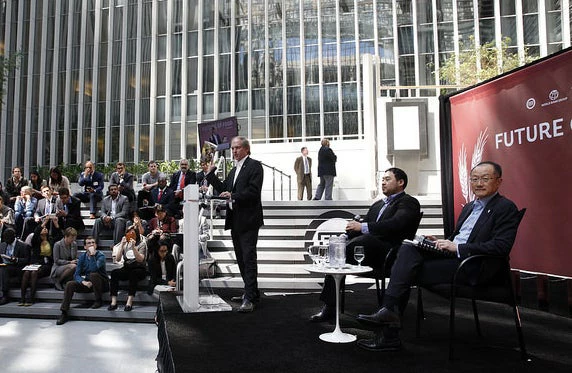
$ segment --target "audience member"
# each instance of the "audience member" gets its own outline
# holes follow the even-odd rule
[[[382,180],[382,191],[386,198],[376,201],[369,209],[363,222],[353,221],[348,222],[346,229],[347,234],[350,239],[346,246],[346,259],[348,263],[357,264],[354,259],[353,251],[355,246],[363,246],[365,255],[363,264],[377,268],[382,267],[388,252],[391,248],[400,246],[403,239],[412,239],[418,227],[420,212],[420,205],[417,199],[404,192],[408,182],[407,174],[399,168],[390,168],[385,171]],[[326,275],[323,288],[320,298],[325,304],[320,312],[311,317],[311,321],[317,322],[334,319],[335,315],[336,296],[335,291],[335,283],[332,276]]]
[[[21,190],[23,186],[28,186],[28,181],[22,176],[22,172],[20,167],[14,167],[12,171],[12,175],[6,182],[5,189],[10,201],[9,204],[10,207],[14,207],[15,202],[17,198],[21,195]]]
[[[91,308],[96,309],[101,307],[103,293],[107,290],[109,283],[105,265],[106,261],[105,256],[101,251],[97,250],[96,240],[89,235],[85,240],[84,245],[86,251],[80,255],[74,275],[74,279],[66,284],[64,297],[60,308],[62,312],[56,324],[61,325],[67,322],[69,318],[68,313],[74,293],[87,293],[94,292],[95,300]]]
[[[169,251],[169,242],[161,240],[158,243],[158,248],[155,255],[150,255],[150,258],[148,262],[151,280],[149,285],[148,294],[151,295],[156,285],[165,285],[175,287],[176,285],[176,263],[174,257]]]
[[[108,195],[103,200],[99,218],[95,222],[93,228],[92,235],[98,242],[101,232],[104,230],[113,232],[114,245],[119,242],[125,231],[126,223],[129,216],[129,202],[127,197],[119,194],[118,186],[114,184],[110,184],[108,188]]]
[[[111,174],[110,181],[109,179],[110,184],[114,184],[118,185],[119,191],[120,193],[128,198],[129,202],[135,201],[135,193],[133,184],[134,180],[134,177],[131,173],[127,172],[125,164],[119,161],[116,165],[116,171]]]
[[[21,280],[22,272],[22,268],[29,264],[30,260],[30,247],[22,241],[16,239],[16,233],[12,228],[4,230],[2,241],[0,244],[0,254],[3,265],[0,266],[0,288],[2,292],[0,299],[0,305],[6,304],[10,301],[9,296],[9,282],[11,278],[17,278],[19,283]]]
[[[151,203],[151,192],[158,184],[158,180],[160,176],[166,176],[158,170],[158,166],[156,161],[152,160],[148,162],[148,172],[142,176],[142,183],[143,187],[138,193],[137,202],[139,208],[146,206]]]
[[[179,163],[180,169],[172,175],[170,184],[169,188],[174,192],[174,209],[173,207],[174,214],[173,216],[178,219],[182,217],[182,207],[181,203],[183,200],[183,191],[185,186],[196,183],[196,172],[189,170],[189,161],[186,159],[181,159]]]
[[[147,275],[147,264],[146,260],[147,254],[147,245],[145,237],[140,235],[138,231],[135,227],[131,226],[127,230],[120,243],[115,246],[113,250],[114,254],[113,257],[114,263],[118,263],[123,264],[121,268],[114,269],[111,273],[110,289],[111,301],[108,310],[112,311],[117,309],[117,300],[119,280],[128,280],[128,297],[123,311],[131,311],[133,301],[137,288],[138,282],[144,279]]]
[[[53,194],[57,194],[61,188],[65,188],[69,191],[71,187],[69,180],[66,176],[62,175],[61,171],[58,167],[54,167],[50,169],[50,176],[48,181],[48,185],[52,190]]]
[[[169,233],[177,233],[179,228],[177,220],[172,217],[167,215],[166,209],[160,204],[156,204],[154,208],[155,213],[155,217],[149,221],[149,229],[152,233],[157,231],[160,233],[166,232]]]
[[[25,219],[33,217],[34,212],[36,208],[37,203],[37,199],[32,196],[32,188],[28,186],[21,187],[20,195],[15,201],[14,205],[15,217],[15,226],[17,235],[21,236],[23,228],[23,223]]]
[[[323,193],[325,200],[332,200],[332,195],[334,178],[336,175],[336,169],[335,164],[337,160],[337,157],[330,147],[330,143],[329,139],[325,138],[321,141],[321,147],[318,153],[318,177],[320,178],[320,182],[316,190],[314,200],[321,200]]]
[[[23,270],[21,286],[21,298],[19,306],[29,306],[35,303],[35,299],[37,280],[50,275],[53,264],[53,253],[54,243],[61,238],[61,231],[55,230],[56,235],[50,235],[48,228],[43,222],[34,230],[31,242],[31,259],[30,264],[35,264],[40,266],[38,268],[29,270]],[[30,287],[30,296],[26,299],[26,292],[28,287]]]
[[[15,229],[15,215],[13,209],[12,209],[4,204],[4,200],[0,197],[0,237],[2,237],[2,233],[5,229],[10,228]]]
[[[41,222],[46,221],[48,230],[50,231],[54,229],[54,225],[59,229],[58,220],[56,216],[56,196],[53,196],[50,188],[46,185],[41,187],[42,199],[38,200],[32,217],[26,217],[24,220],[23,231],[22,229],[21,239],[26,239],[27,236],[34,231],[35,227]]]
[[[454,232],[448,239],[438,239],[431,237],[438,249],[454,253],[454,257],[446,257],[427,250],[421,250],[411,244],[404,244],[400,247],[398,255],[391,272],[389,284],[383,300],[383,306],[376,312],[370,315],[361,314],[356,318],[362,323],[378,328],[374,339],[358,340],[358,346],[367,350],[380,351],[393,351],[400,348],[399,329],[401,325],[401,318],[408,301],[411,285],[415,284],[428,285],[450,283],[461,261],[469,256],[481,254],[508,255],[515,240],[519,223],[518,210],[514,203],[497,192],[503,180],[501,166],[493,162],[485,161],[475,166],[470,172],[470,187],[476,199],[463,207]]]
[[[60,228],[64,230],[70,227],[74,228],[78,232],[82,232],[85,228],[85,224],[81,215],[81,201],[75,197],[71,196],[68,188],[63,187],[58,189],[58,198],[56,204],[56,216],[58,216]]]
[[[88,160],[85,164],[85,170],[80,174],[78,184],[84,187],[84,192],[79,192],[74,194],[74,197],[85,203],[89,202],[90,214],[90,219],[96,219],[97,203],[103,199],[104,177],[101,172],[95,170],[95,164]]]
[[[10,198],[8,194],[4,189],[2,184],[0,181],[0,199],[2,199],[5,206],[10,206]]]
[[[38,171],[34,170],[30,172],[30,178],[29,183],[28,185],[32,188],[33,192],[33,196],[40,200],[44,198],[41,191],[42,187],[47,185],[47,182],[41,176]]]
[[[53,250],[53,257],[54,263],[51,272],[51,277],[54,282],[55,288],[56,290],[63,291],[67,281],[72,280],[74,274],[77,266],[78,251],[76,242],[77,232],[74,228],[69,227],[64,230],[64,237],[55,243]]]
[[[307,195],[307,199],[310,200],[312,199],[312,173],[311,175],[312,159],[308,155],[308,151],[307,147],[302,147],[301,150],[302,155],[296,158],[294,165],[294,169],[297,177],[298,195],[298,200],[303,200],[304,189],[306,189]]]
[[[147,234],[149,230],[149,226],[148,222],[140,217],[137,211],[133,211],[131,215],[132,215],[131,219],[128,221],[127,226],[132,226],[142,235],[147,235]]]

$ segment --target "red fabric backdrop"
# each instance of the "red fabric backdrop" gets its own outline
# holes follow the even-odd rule
[[[572,277],[572,61],[572,49],[555,56],[451,97],[451,121],[455,219],[459,214],[462,206],[472,199],[467,178],[472,166],[482,160],[491,160],[499,163],[503,168],[503,183],[499,192],[515,202],[519,208],[527,207],[527,212],[519,229],[516,243],[511,254],[511,264],[513,268],[536,272]]]

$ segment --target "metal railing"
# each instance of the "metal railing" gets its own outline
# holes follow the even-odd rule
[[[278,169],[274,167],[261,162],[262,165],[272,170],[272,190],[273,200],[276,200],[276,193],[277,187],[276,189],[277,174],[278,172],[280,179],[280,199],[284,201],[284,177],[288,178],[288,200],[291,200],[292,185],[291,184],[291,176]]]

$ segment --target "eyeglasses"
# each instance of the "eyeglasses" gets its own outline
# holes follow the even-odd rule
[[[480,182],[484,183],[485,184],[495,179],[498,179],[498,177],[494,177],[484,176],[482,177],[472,177],[470,178],[470,182],[473,184],[477,184]]]

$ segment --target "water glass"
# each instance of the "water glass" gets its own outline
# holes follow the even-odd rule
[[[355,246],[354,249],[354,258],[358,263],[358,267],[362,266],[361,265],[361,262],[364,260],[365,256],[364,247],[362,246]]]

